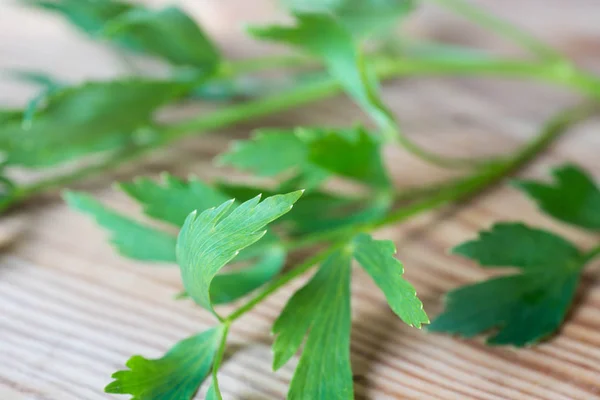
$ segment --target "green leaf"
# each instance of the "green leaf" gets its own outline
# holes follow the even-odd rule
[[[176,65],[185,65],[199,68],[208,73],[213,72],[221,61],[220,53],[195,21],[179,8],[171,6],[160,10],[155,10],[137,7],[113,19],[106,24],[102,33],[104,37],[119,41],[127,40],[134,43],[134,48],[142,49],[145,53],[160,57]]]
[[[20,121],[22,118],[23,113],[19,110],[0,110],[0,129],[2,129],[5,125]]]
[[[181,227],[189,213],[195,210],[203,211],[221,204],[229,199],[226,195],[207,185],[195,178],[191,178],[186,182],[169,174],[162,174],[162,182],[157,182],[148,178],[138,178],[132,182],[119,184],[120,188],[143,205],[145,214],[149,216],[172,224],[176,226]]]
[[[133,356],[126,364],[129,370],[118,371],[112,376],[115,380],[105,387],[105,392],[115,394],[132,394],[132,400],[191,400],[201,384],[207,377],[211,369],[219,344],[223,330],[222,327],[217,327],[186,339],[178,343],[161,358],[152,360],[139,356]]]
[[[491,344],[523,346],[532,344],[554,333],[560,326],[572,302],[578,283],[583,260],[578,250],[563,239],[548,232],[517,224],[497,224],[488,232],[483,232],[478,239],[459,246],[453,252],[477,260],[484,266],[510,266],[519,267],[523,273],[494,278],[454,290],[447,295],[445,311],[434,320],[428,329],[434,332],[446,332],[471,337],[495,328],[487,342]]]
[[[388,187],[390,182],[385,169],[381,153],[382,149],[381,144],[376,138],[361,127],[352,129],[338,130],[302,130],[298,132],[308,144],[309,152],[309,161],[320,168],[343,177],[351,179],[376,187]]]
[[[106,23],[112,19],[134,8],[130,3],[113,0],[56,0],[52,1],[44,0],[24,0],[24,3],[58,13],[65,17],[74,25],[87,34],[94,35],[101,31]]]
[[[545,273],[539,272],[495,278],[478,284],[465,286],[448,293],[446,300],[446,310],[433,321],[428,330],[432,332],[444,332],[469,337],[485,332],[493,328],[498,328],[497,332],[491,335],[486,343],[494,345],[512,345],[520,347],[533,344],[553,334],[560,326],[572,302],[579,280],[579,274],[575,272],[568,273]]]
[[[72,192],[65,192],[65,199],[70,207],[93,216],[98,224],[111,232],[111,242],[122,255],[138,260],[164,262],[175,262],[176,258],[175,251],[176,240],[175,236],[168,234],[157,229],[146,226],[132,220],[106,208],[91,197],[80,193]]]
[[[406,15],[415,8],[415,1],[411,0],[295,0],[284,0],[284,4],[294,12],[307,13],[332,14],[351,32],[358,36],[387,29],[392,25],[401,17]]]
[[[287,398],[291,400],[298,399],[353,399],[353,385],[350,361],[350,339],[351,321],[350,298],[351,254],[345,251],[338,251],[330,256],[321,266],[310,282],[292,296],[274,325],[273,332],[277,336],[273,345],[274,357],[274,369],[278,369],[288,361],[298,350],[307,331],[308,335],[303,352],[291,382]]]
[[[216,208],[208,209],[200,214],[193,212],[188,216],[180,232],[177,243],[177,259],[180,266],[185,289],[196,303],[214,312],[209,289],[215,275],[243,249],[258,241],[266,233],[264,229],[266,225],[290,211],[293,205],[303,193],[298,191],[288,194],[269,197],[259,203],[260,195],[232,209],[233,200],[228,201]]]
[[[286,254],[285,250],[279,246],[273,246],[271,249],[267,250],[257,262],[251,266],[238,269],[232,272],[221,273],[215,276],[210,287],[210,296],[213,304],[223,304],[232,302],[252,292],[271,280],[281,271],[285,264]]]
[[[297,26],[273,26],[261,28],[254,27],[250,29],[250,33],[257,38],[274,41],[296,46],[322,59],[330,75],[338,80],[351,97],[366,110],[377,123],[385,135],[396,133],[397,127],[393,116],[380,99],[378,83],[372,69],[366,62],[362,54],[355,44],[350,31],[337,20],[334,16],[326,14],[304,13],[295,13]]]
[[[314,198],[310,203],[300,204],[295,208],[293,213],[289,218],[294,224],[293,233],[297,235],[328,231],[354,225],[372,222],[384,216],[390,208],[391,203],[389,198],[381,197],[377,197],[364,201],[356,199],[349,199],[324,196],[320,198]]]
[[[282,181],[276,189],[281,192],[292,190],[296,188],[302,188],[309,192],[317,191],[321,185],[332,175],[327,171],[315,165],[309,163],[305,165],[301,172],[299,172],[290,178]]]
[[[16,184],[10,179],[2,174],[2,170],[0,168],[0,201],[7,199],[14,193],[16,186]]]
[[[361,198],[344,197],[315,190],[304,194],[291,211],[279,219],[277,223],[285,224],[289,232],[295,235],[301,235],[341,228],[347,226],[374,221],[382,217],[390,209],[391,199],[387,194],[374,196],[367,199]],[[217,186],[223,192],[242,201],[249,199],[262,192],[269,195],[274,194],[263,188],[231,184],[220,182]]]
[[[67,161],[81,155],[108,150],[138,143],[143,143],[147,138],[148,131],[153,122],[154,111],[180,94],[183,87],[179,83],[141,79],[131,79],[119,81],[90,83],[62,90],[48,98],[46,106],[36,113],[29,128],[25,129],[19,120],[12,120],[0,126],[0,151],[4,151],[7,164],[29,167],[45,167]]]
[[[315,183],[319,183],[329,174],[333,174],[379,188],[389,187],[390,183],[381,156],[381,143],[360,126],[352,129],[331,129],[297,128],[293,130],[269,129],[260,130],[251,140],[236,142],[230,151],[218,158],[221,164],[231,165],[244,170],[248,170],[263,176],[271,176],[294,171],[299,175],[292,181],[304,181],[318,174]]]
[[[146,261],[176,262],[176,237],[160,230],[146,226],[106,208],[89,196],[68,191],[64,196],[72,208],[92,215],[101,226],[109,230],[112,235],[112,242],[123,256]],[[211,298],[214,304],[225,304],[239,299],[273,279],[285,265],[286,253],[278,238],[271,234],[267,234],[261,240],[244,249],[235,257],[234,262],[246,262],[250,264],[227,272],[219,273],[214,279],[210,288]],[[199,181],[190,181],[189,185],[170,176],[165,176],[167,187],[159,186],[147,179],[135,181],[143,185],[135,187],[142,190],[136,194],[141,194],[140,198],[159,200],[156,206],[160,203],[163,208],[156,208],[157,211],[174,211],[158,215],[161,220],[163,216],[179,215],[177,202],[164,202],[165,196],[172,196],[174,200],[180,194],[185,207],[185,191],[197,184],[200,192],[189,194],[198,196],[199,202],[206,203],[207,199],[201,196],[206,187],[202,186]],[[177,296],[181,298],[189,297],[185,292]]]
[[[121,47],[129,50],[162,58],[173,64],[198,67],[208,74],[216,69],[221,60],[220,53],[195,21],[177,7],[170,7],[159,10],[150,9],[142,6],[113,0],[59,0],[55,1],[39,0],[28,0],[24,2],[61,14],[81,30],[93,36],[108,39]]]
[[[231,272],[223,272],[215,276],[210,287],[210,294],[212,302],[216,305],[229,303],[245,296],[270,281],[281,271],[285,264],[286,254],[285,250],[278,244],[271,244],[266,250],[263,246],[259,246],[267,236],[251,246],[241,251],[239,255],[234,259],[234,262],[243,261],[247,255],[243,254],[248,251],[255,252],[253,248],[258,246],[261,252],[260,257],[252,261],[251,265],[243,267]],[[178,299],[189,298],[188,292],[182,292],[177,297]]]
[[[561,237],[547,231],[531,228],[521,223],[498,223],[493,226],[490,231],[482,231],[476,240],[466,242],[454,248],[452,253],[477,261],[482,267],[517,267],[524,270],[547,269],[551,267],[560,268],[570,261],[579,257],[580,253],[571,243]]]
[[[532,181],[516,181],[515,186],[519,188],[532,198],[544,212],[557,219],[584,228],[599,231],[600,227],[600,191],[591,177],[578,167],[573,165],[565,165],[551,171],[555,181],[548,184]]]
[[[296,135],[288,129],[264,129],[256,132],[250,140],[240,141],[236,141],[228,152],[221,155],[218,160],[219,164],[230,165],[243,170],[248,170],[260,176],[274,176],[293,169],[299,168],[303,168],[307,161],[308,155],[308,150],[306,144]]]
[[[369,234],[360,234],[353,239],[354,256],[356,259],[384,293],[391,308],[406,324],[420,328],[422,324],[426,324],[430,322],[423,309],[423,305],[417,296],[416,291],[412,285],[402,278],[404,271],[403,265],[394,256],[396,249],[392,241],[374,240]]]

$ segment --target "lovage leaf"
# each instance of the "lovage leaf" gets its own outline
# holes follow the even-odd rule
[[[176,65],[186,65],[200,68],[208,73],[214,71],[220,62],[220,55],[218,50],[194,20],[177,7],[169,7],[159,10],[154,10],[141,7],[137,7],[108,22],[102,33],[105,37],[115,40],[127,40],[134,43],[134,48],[140,49],[144,52],[162,58]]]
[[[257,131],[250,140],[240,141],[235,141],[230,150],[219,157],[218,162],[225,165],[231,165],[243,170],[248,170],[260,176],[272,176],[277,175],[292,169],[301,168],[305,165],[308,157],[308,149],[304,142],[295,134],[287,129],[263,129]]]
[[[394,257],[396,249],[392,241],[374,240],[369,234],[360,234],[353,239],[354,256],[356,259],[384,293],[391,308],[406,324],[420,328],[422,324],[429,323],[429,319],[423,309],[423,305],[417,296],[414,287],[402,277],[404,270],[402,263]]]
[[[74,25],[86,33],[94,35],[101,31],[106,23],[110,20],[132,9],[133,5],[129,3],[111,0],[23,0],[25,3],[59,13],[70,21]]]
[[[149,216],[172,224],[180,228],[186,217],[194,210],[204,210],[218,205],[228,200],[227,196],[197,179],[191,177],[187,182],[168,174],[162,174],[162,183],[148,178],[138,178],[131,182],[119,184],[120,188],[143,205],[145,214]]]
[[[372,70],[355,44],[350,31],[333,16],[328,14],[306,13],[296,13],[296,26],[275,26],[260,28],[254,27],[249,30],[251,34],[261,39],[276,41],[299,47],[312,54],[322,59],[330,75],[337,79],[352,98],[369,112],[371,116],[382,129],[384,134],[389,134],[396,131],[397,127],[394,118],[380,99],[378,83]]]
[[[111,232],[111,241],[122,255],[138,260],[164,262],[176,262],[175,252],[176,240],[175,236],[154,228],[146,226],[106,208],[92,197],[81,193],[67,192],[64,197],[70,207],[93,216],[100,225]]]
[[[0,126],[0,150],[5,152],[5,163],[29,167],[45,167],[69,160],[80,155],[112,149],[146,140],[143,131],[152,125],[154,111],[181,93],[183,87],[180,83],[142,79],[129,79],[119,81],[87,83],[82,85],[61,90],[48,98],[46,106],[35,114],[30,126],[26,130],[19,120],[12,120]]]
[[[415,1],[411,0],[332,0],[328,1],[318,0],[284,0],[285,5],[294,12],[311,13],[327,13],[335,15],[347,29],[355,35],[359,36],[377,31],[385,30],[395,23],[399,18],[406,15],[415,8]]]
[[[497,224],[488,232],[483,232],[478,239],[459,246],[453,252],[478,261],[482,266],[519,267],[523,273],[494,278],[454,290],[447,295],[445,311],[429,325],[429,331],[454,333],[466,337],[471,337],[497,327],[487,342],[491,344],[511,344],[517,346],[530,345],[554,333],[560,326],[570,306],[579,280],[582,261],[580,253],[574,246],[565,240],[546,231],[526,227],[522,224]]]
[[[320,168],[343,177],[355,180],[376,187],[388,187],[390,183],[382,159],[382,147],[380,141],[361,127],[351,129],[339,130],[302,130],[298,133],[308,145],[309,153],[308,160]]]
[[[290,218],[294,225],[293,233],[298,234],[304,234],[339,229],[343,227],[371,222],[383,217],[389,209],[391,204],[390,199],[386,197],[377,197],[364,201],[348,198],[340,198],[324,196],[320,198],[315,197],[310,202],[298,204]]]
[[[258,131],[251,140],[236,142],[230,151],[220,157],[219,162],[257,173],[264,176],[271,176],[295,170],[300,178],[319,173],[322,180],[330,174],[348,178],[375,187],[388,187],[390,182],[384,167],[381,152],[381,143],[361,127],[350,129],[297,128],[293,130],[265,129]]]
[[[466,242],[454,248],[453,253],[475,260],[483,267],[516,267],[526,270],[539,268],[560,267],[579,256],[579,250],[565,239],[550,232],[539,229],[533,229],[521,223],[499,223],[494,225],[490,231],[480,232],[478,239]]]
[[[600,230],[600,190],[591,177],[579,168],[573,165],[565,165],[551,171],[555,182],[547,184],[541,182],[521,180],[514,182],[516,186],[522,190],[533,199],[544,212],[557,219],[574,225],[593,230]]]
[[[139,356],[132,356],[125,365],[130,369],[119,371],[113,374],[114,381],[105,387],[105,392],[116,394],[132,394],[132,400],[189,400],[193,398],[200,385],[209,374],[219,345],[223,329],[218,327],[188,338],[178,343],[161,358],[152,360]]]
[[[144,225],[107,208],[87,195],[67,191],[65,195],[67,203],[73,208],[93,216],[98,224],[111,232],[111,241],[122,255],[136,260],[176,263],[176,237],[169,233]],[[267,234],[259,241],[241,251],[232,261],[247,264],[232,271],[219,273],[214,279],[210,287],[211,298],[214,304],[223,304],[231,302],[248,294],[274,278],[281,270],[285,264],[286,252],[276,235]],[[155,186],[150,180],[144,180],[140,191],[135,193],[145,200],[154,199],[165,208],[177,209],[181,205],[162,201],[171,195],[175,199],[178,193],[185,197],[184,191],[191,187],[173,177],[168,177],[169,186],[174,191],[169,195],[167,187]],[[183,202],[181,206],[188,206],[187,213],[192,210],[194,205],[205,206],[201,210],[209,207],[204,199],[199,196],[199,202]],[[206,187],[197,185],[200,191],[189,195],[201,195]],[[175,216],[180,214],[176,212],[160,214],[160,216]],[[184,298],[189,296],[184,292],[177,297]],[[190,182],[190,185],[199,184],[199,182]]]
[[[304,194],[300,200],[295,204],[293,210],[277,221],[287,225],[291,233],[298,235],[318,232],[340,228],[344,226],[370,222],[382,217],[389,209],[391,204],[390,197],[385,194],[381,196],[376,195],[369,199],[348,197],[326,193],[318,190],[314,190]],[[247,200],[260,193],[269,193],[268,189],[247,186],[219,183],[218,188],[227,194],[240,200]]]
[[[271,280],[281,271],[285,264],[286,254],[285,250],[280,246],[275,245],[264,252],[257,262],[250,266],[231,272],[221,273],[215,276],[210,287],[210,296],[213,304],[223,304],[232,302],[250,293]]]
[[[173,64],[197,67],[208,73],[214,71],[221,60],[220,53],[212,42],[191,17],[177,7],[169,7],[159,10],[150,9],[142,6],[114,0],[24,0],[29,4],[62,14],[73,24],[83,31],[95,37],[102,37],[125,49],[162,58]]]
[[[285,265],[286,253],[281,244],[276,241],[264,246],[260,244],[267,238],[267,235],[260,241],[241,251],[234,261],[245,261],[248,253],[257,253],[253,248],[257,248],[259,257],[254,257],[250,265],[228,272],[222,272],[215,276],[210,286],[210,297],[214,305],[230,303],[250,293],[271,280],[278,274]],[[184,291],[177,296],[178,299],[188,298],[190,296]]]
[[[301,357],[291,382],[287,398],[291,400],[298,399],[353,399],[353,385],[350,361],[350,336],[351,322],[350,299],[351,255],[348,251],[338,251],[330,256],[320,267],[318,271],[309,282],[292,296],[274,325],[273,332],[277,336],[273,345],[274,357],[274,369],[278,369],[290,359],[299,348],[308,330],[308,337]]]
[[[0,129],[4,126],[11,123],[20,121],[23,115],[22,111],[16,110],[0,109]]]
[[[260,195],[245,202],[232,210],[233,200],[227,201],[218,207],[209,209],[201,213],[193,212],[188,216],[179,234],[176,251],[184,285],[187,292],[194,301],[203,307],[212,310],[212,301],[210,295],[210,287],[215,275],[243,249],[258,241],[266,233],[264,229],[266,225],[290,211],[293,205],[303,193],[299,191],[287,194],[269,197],[259,203]]]

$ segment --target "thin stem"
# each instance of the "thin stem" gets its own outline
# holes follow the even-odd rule
[[[140,157],[150,151],[170,143],[186,135],[195,134],[201,135],[210,133],[215,130],[305,104],[333,95],[339,91],[339,86],[336,81],[330,79],[324,81],[305,85],[288,92],[225,108],[204,116],[173,125],[166,129],[158,140],[148,144],[134,148],[128,151],[121,151],[103,161],[60,176],[48,178],[30,185],[17,188],[0,201],[0,213],[15,204],[35,194],[52,189],[118,166],[126,162]]]
[[[455,12],[491,31],[493,31],[517,44],[537,56],[543,60],[555,62],[568,62],[564,57],[550,46],[546,44],[529,33],[506,21],[486,12],[480,8],[470,4],[463,0],[428,0]]]
[[[511,60],[479,59],[465,61],[445,58],[439,59],[428,58],[422,59],[402,59],[381,57],[374,60],[377,72],[390,76],[431,76],[435,75],[446,76],[495,76],[521,78],[528,78],[577,90],[596,99],[600,99],[600,81],[597,77],[579,70],[552,65]]]
[[[313,246],[324,241],[328,241],[344,236],[351,236],[357,233],[371,231],[389,224],[398,222],[424,211],[465,199],[485,189],[521,167],[563,134],[574,124],[587,118],[598,111],[597,105],[588,103],[562,111],[548,121],[535,138],[512,156],[487,167],[464,178],[404,193],[399,193],[395,199],[396,201],[419,200],[405,207],[400,208],[378,221],[347,228],[334,229],[314,234],[289,244],[288,250],[296,250]]]
[[[340,85],[334,80],[330,78],[298,87],[286,92],[228,107],[210,114],[172,125],[154,142],[131,149],[125,149],[98,163],[57,177],[52,177],[14,190],[0,201],[0,213],[12,206],[34,195],[116,167],[128,161],[136,159],[148,152],[185,136],[194,134],[201,135],[259,117],[282,111],[331,96],[340,91]],[[428,59],[424,60],[394,59],[385,57],[374,60],[376,72],[380,80],[396,76],[445,75],[464,75],[468,76],[481,75],[495,75],[519,77],[528,77],[576,89],[600,100],[600,80],[588,74],[571,69],[565,70],[549,65],[511,61],[483,60],[468,63],[444,59],[440,60]]]
[[[370,231],[400,221],[421,211],[427,210],[466,199],[478,193],[519,169],[566,132],[573,125],[587,118],[598,111],[597,106],[588,103],[562,111],[548,121],[537,136],[524,146],[511,157],[459,181],[454,185],[440,190],[431,196],[390,214],[379,221],[370,224],[366,224],[360,229]]]
[[[393,212],[387,216],[377,221],[348,228],[337,229],[315,235],[298,242],[292,247],[296,249],[313,245],[320,241],[337,238],[336,244],[312,257],[288,272],[282,275],[256,296],[225,319],[226,322],[232,322],[251,310],[269,296],[295,278],[303,274],[322,261],[345,244],[346,239],[360,232],[369,232],[385,226],[407,220],[411,217],[438,207],[470,198],[496,183],[528,162],[566,132],[568,128],[595,113],[597,109],[595,105],[584,104],[584,105],[563,111],[550,120],[536,137],[525,145],[512,156],[497,164],[458,181],[453,185],[440,190],[432,195]],[[600,253],[600,248],[591,251],[592,257]]]
[[[484,166],[489,163],[489,160],[485,160],[465,158],[459,158],[446,156],[435,153],[423,148],[401,131],[396,137],[397,143],[407,151],[422,160],[440,167],[453,168],[471,168]]]
[[[223,360],[226,347],[227,338],[230,326],[230,322],[224,322],[223,325],[223,330],[221,339],[219,347],[213,364],[212,373],[212,383],[214,391],[218,399],[222,400],[222,396],[220,390],[218,380],[218,371]]]
[[[401,190],[396,191],[393,195],[393,201],[396,203],[413,201],[425,197],[454,186],[458,185],[463,179],[459,178],[439,183],[434,183],[426,186],[420,187],[408,188]]]

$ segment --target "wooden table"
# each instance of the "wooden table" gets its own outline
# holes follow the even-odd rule
[[[120,258],[107,243],[105,233],[85,216],[71,212],[55,193],[30,202],[0,221],[0,238],[4,246],[0,255],[0,399],[86,400],[112,398],[101,391],[131,354],[158,357],[175,342],[211,325],[211,316],[189,302],[172,300],[181,287],[178,269],[147,266]],[[354,273],[352,353],[357,397],[373,399],[600,399],[600,286],[597,266],[585,274],[580,297],[559,336],[533,349],[488,348],[479,340],[462,340],[408,328],[391,314],[381,294],[361,270]],[[403,122],[406,131],[422,145],[448,153],[474,156],[508,151],[531,136],[544,119],[576,98],[556,89],[515,82],[456,79],[416,79],[386,84],[386,99]],[[598,239],[554,222],[539,214],[531,203],[514,190],[503,185],[466,204],[422,216],[378,234],[395,240],[409,280],[415,285],[430,316],[439,313],[443,293],[459,285],[485,278],[486,273],[472,264],[447,254],[449,248],[499,220],[524,220],[533,225],[556,229],[585,247]],[[82,38],[55,16],[27,10],[0,0],[0,68],[27,68],[47,71],[63,79],[107,78],[129,71],[113,50]],[[76,186],[91,192],[108,204],[128,213],[138,213],[136,205],[109,187],[113,180],[127,180],[138,174],[154,175],[163,170],[182,175],[193,173],[209,179],[223,172],[211,166],[211,158],[235,137],[245,137],[254,127],[330,124],[345,124],[361,115],[347,99],[339,98],[294,110],[203,138],[191,138],[145,160]],[[283,399],[295,363],[271,373],[270,326],[299,281],[268,299],[232,328],[229,358],[220,373],[225,399]],[[600,60],[600,2],[593,0],[509,0],[498,2],[487,0],[484,5],[525,26],[592,69]],[[215,34],[227,54],[246,55],[265,51],[265,47],[242,38],[238,27],[241,20],[266,21],[268,1],[221,0],[187,1],[184,5]],[[585,123],[522,172],[526,176],[545,176],[548,166],[567,161],[577,162],[600,179],[600,123],[592,121]],[[421,35],[488,46],[510,54],[514,49],[455,18],[427,7],[408,27]],[[397,185],[415,185],[438,179],[448,174],[405,155],[401,150],[390,149],[386,156]],[[35,90],[4,78],[0,83],[0,104],[22,104]],[[181,112],[188,115],[204,111],[196,108]]]

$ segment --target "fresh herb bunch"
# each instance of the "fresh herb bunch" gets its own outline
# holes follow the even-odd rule
[[[251,118],[313,101],[342,89],[374,120],[375,130],[361,126],[260,129],[250,139],[236,143],[216,162],[277,181],[276,187],[245,186],[222,180],[211,184],[164,175],[160,181],[142,177],[118,186],[141,205],[145,215],[179,229],[179,234],[142,223],[107,208],[86,194],[67,192],[65,197],[70,206],[93,216],[109,233],[120,254],[134,259],[180,265],[185,292],[179,293],[215,315],[215,327],[180,341],[159,360],[133,356],[105,389],[110,393],[131,394],[133,399],[191,399],[211,373],[206,399],[222,399],[217,377],[224,356],[230,325],[270,295],[314,267],[317,272],[291,297],[274,324],[274,369],[280,368],[304,347],[287,395],[291,399],[353,399],[353,385],[350,358],[351,300],[350,287],[353,263],[364,269],[382,291],[392,311],[407,324],[418,328],[430,322],[412,285],[403,278],[403,265],[396,259],[394,243],[372,238],[373,230],[470,197],[511,174],[558,138],[572,125],[596,111],[593,102],[563,111],[540,128],[539,134],[514,153],[494,160],[454,159],[422,149],[406,136],[379,94],[379,80],[387,77],[425,75],[493,75],[536,79],[571,87],[594,101],[600,99],[600,79],[576,68],[571,62],[529,35],[459,0],[434,0],[509,38],[532,52],[535,61],[500,59],[463,49],[402,39],[398,54],[365,50],[365,42],[390,37],[388,29],[418,6],[414,1],[385,0],[325,2],[286,0],[296,22],[289,26],[252,27],[249,32],[258,39],[279,42],[301,50],[301,55],[231,62],[223,59],[216,47],[192,19],[177,7],[155,10],[111,0],[27,0],[31,4],[60,13],[84,32],[130,51],[159,58],[172,65],[169,78],[139,77],[69,86],[46,79],[47,89],[23,110],[0,113],[0,150],[5,158],[0,171],[4,185],[0,209],[5,209],[35,194],[112,167],[170,143],[184,135],[206,133]],[[487,267],[518,267],[520,272],[458,289],[448,295],[447,309],[430,325],[429,330],[471,336],[496,328],[488,343],[520,346],[532,344],[557,331],[569,308],[582,270],[600,251],[598,247],[584,252],[560,236],[518,223],[498,223],[475,240],[458,246],[454,251]],[[590,177],[573,165],[556,169],[554,184],[518,180],[515,185],[536,201],[544,212],[562,221],[596,232],[600,227],[600,192]],[[430,187],[400,191],[392,185],[382,159],[383,146],[399,146],[432,164],[465,170],[463,177]],[[251,94],[239,79],[258,70],[291,66],[311,68],[322,64],[324,74],[307,83],[296,83],[273,95],[271,87]],[[155,120],[156,109],[181,100],[198,97],[210,100],[245,99],[227,104],[213,114],[166,125]],[[70,163],[76,166],[30,184],[19,184],[11,175],[14,168],[62,168]],[[363,187],[362,194],[333,193],[326,184],[330,178],[346,179]],[[315,254],[289,270],[284,269],[290,253],[313,248]],[[220,314],[218,306],[252,296],[227,317]]]

